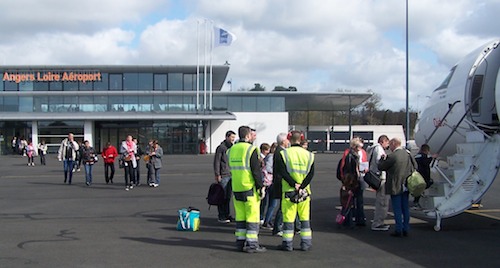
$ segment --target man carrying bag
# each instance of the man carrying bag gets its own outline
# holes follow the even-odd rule
[[[389,138],[385,135],[381,135],[378,139],[378,143],[372,147],[369,162],[369,167],[370,173],[375,173],[380,174],[380,184],[376,191],[375,208],[373,221],[371,227],[372,231],[388,231],[390,226],[384,223],[384,221],[387,215],[389,203],[389,196],[385,194],[386,172],[378,170],[378,164],[382,157],[386,155],[385,151],[389,145]]]

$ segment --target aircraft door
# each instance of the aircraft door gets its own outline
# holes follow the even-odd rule
[[[471,107],[471,113],[472,121],[474,122],[479,126],[487,129],[493,127],[498,126],[498,112],[496,111],[495,100],[495,91],[496,83],[499,67],[499,63],[494,61],[483,60],[476,68],[474,73],[469,78],[467,82],[466,98],[467,108]]]
[[[472,121],[476,123],[480,127],[487,129],[498,126],[499,122],[495,102],[495,94],[496,82],[500,65],[498,61],[493,60],[500,52],[495,49],[497,47],[491,47],[478,57],[470,71],[466,87],[466,94],[465,98],[466,102],[466,108],[470,108]]]

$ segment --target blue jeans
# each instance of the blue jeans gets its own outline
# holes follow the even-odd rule
[[[88,184],[92,184],[92,169],[93,165],[89,164],[84,164],[85,172],[86,183]]]
[[[222,177],[220,183],[224,189],[225,199],[224,203],[222,205],[218,205],[218,219],[220,220],[224,220],[229,219],[230,213],[230,203],[232,190],[231,181],[231,176],[227,176],[229,177]]]
[[[409,231],[409,222],[410,218],[409,211],[409,192],[404,192],[398,195],[391,195],[391,199],[394,215],[396,226],[396,232],[401,233],[402,231],[407,232]]]
[[[155,179],[155,183],[159,185],[160,183],[160,171],[159,167],[157,170],[155,167],[154,171]]]
[[[274,194],[274,185],[272,185],[266,189],[266,198],[268,203],[267,207],[267,211],[265,215],[264,222],[265,224],[269,224],[271,221],[274,214],[275,210],[278,205],[278,204],[280,201],[280,199],[277,199],[273,198]],[[261,212],[263,212],[263,211],[261,207]]]
[[[71,184],[72,180],[72,178],[74,162],[73,160],[63,160],[64,174],[64,184],[69,179],[68,183]]]

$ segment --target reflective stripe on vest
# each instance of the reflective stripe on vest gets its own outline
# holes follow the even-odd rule
[[[281,151],[281,154],[283,158],[288,172],[295,181],[295,182],[300,184],[305,178],[310,171],[314,160],[314,155],[310,152],[298,146],[293,146]],[[283,192],[295,191],[293,186],[292,188],[288,183],[283,180],[282,184],[282,188]],[[309,185],[305,188],[309,190]]]
[[[250,164],[250,160],[252,153],[258,148],[246,142],[238,142],[229,149],[227,153],[228,159],[228,163],[230,168],[232,179],[232,186],[234,192],[240,192],[247,191],[253,188],[255,184],[255,181],[252,174]]]

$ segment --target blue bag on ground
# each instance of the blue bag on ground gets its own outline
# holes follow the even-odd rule
[[[184,231],[197,231],[199,230],[200,220],[200,212],[198,209],[191,207],[187,208],[185,208],[178,210],[177,230]]]

